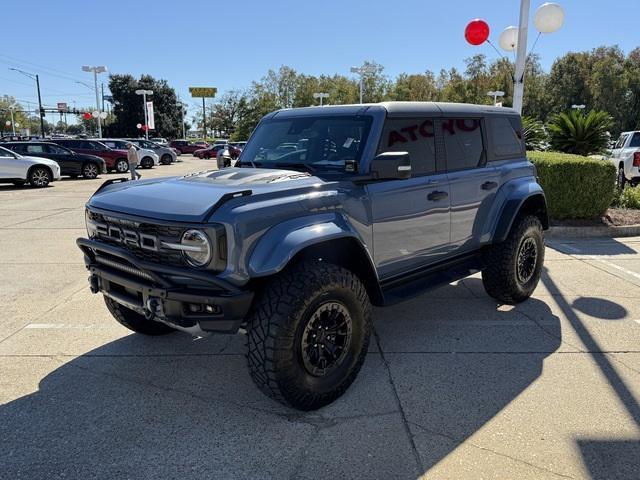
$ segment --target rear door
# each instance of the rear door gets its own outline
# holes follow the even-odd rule
[[[75,175],[81,173],[81,166],[82,162],[73,155],[73,153],[57,145],[51,144],[46,144],[44,146],[49,158],[56,161],[61,166],[61,174],[66,175]]]
[[[487,161],[487,143],[485,118],[467,116],[458,118],[450,117],[442,119],[442,133],[446,159],[446,165],[451,194],[451,249],[460,254],[477,249],[480,244],[480,235],[495,194],[500,186],[500,170]],[[510,138],[515,145],[515,155],[522,154],[522,141],[517,138],[513,128],[506,118],[500,118],[499,126]]]
[[[377,152],[402,151],[410,152],[412,167],[412,178],[405,180],[394,180],[371,183],[366,187],[370,198],[373,226],[374,258],[382,278],[428,265],[442,259],[448,251],[450,239],[450,217],[449,186],[446,172],[437,169],[434,129],[434,119],[425,117],[419,118],[387,118]]]

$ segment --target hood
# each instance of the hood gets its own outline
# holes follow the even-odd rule
[[[316,187],[325,183],[322,179],[297,171],[269,169],[237,168],[231,168],[223,170],[194,173],[186,176],[124,182],[110,185],[99,191],[90,199],[88,206],[133,215],[163,220],[200,223],[206,220],[212,208],[234,198],[245,195],[252,199],[256,196],[282,191],[308,187]]]
[[[59,164],[55,161],[43,157],[27,156],[21,156],[20,158],[23,160],[29,161],[29,162],[41,164],[46,165],[57,168],[59,167]]]

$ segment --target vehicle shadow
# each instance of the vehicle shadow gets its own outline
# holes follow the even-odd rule
[[[182,478],[318,478],[319,474],[342,478],[416,478],[446,457],[530,386],[541,375],[544,359],[559,347],[560,323],[543,301],[530,299],[527,306],[536,312],[535,321],[524,317],[517,308],[503,310],[487,297],[469,294],[479,288],[477,279],[469,279],[393,307],[375,310],[375,325],[384,356],[373,346],[359,379],[341,399],[318,412],[300,413],[281,406],[264,397],[254,386],[246,371],[242,337],[229,337],[209,350],[206,343],[189,343],[181,333],[155,339],[130,334],[77,357],[55,356],[51,358],[16,357],[12,362],[17,376],[8,376],[12,384],[20,381],[17,372],[55,369],[41,380],[33,392],[0,406],[0,461],[4,478]],[[411,441],[420,461],[412,453]]]
[[[34,188],[27,184],[25,185],[2,184],[0,184],[0,192],[16,191],[27,190],[44,190],[52,188],[56,185],[50,183],[47,187]]]
[[[610,256],[623,255],[633,255],[639,253],[628,245],[620,242],[614,238],[602,238],[596,237],[589,239],[580,238],[578,242],[574,239],[568,238],[552,237],[547,240],[547,246],[562,253],[570,255],[606,255]]]

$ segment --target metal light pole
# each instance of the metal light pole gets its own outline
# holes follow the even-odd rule
[[[356,67],[354,66],[350,68],[351,73],[357,73],[360,77],[359,85],[360,93],[360,104],[364,103],[363,102],[363,92],[364,84],[363,86],[364,77],[366,74],[375,72],[375,67],[370,66],[366,64],[360,67]]]
[[[494,100],[494,106],[497,106],[497,98],[505,95],[505,92],[501,91],[491,91],[487,92],[488,97],[489,96],[493,96]]]
[[[43,139],[45,137],[44,120],[43,115],[44,117],[44,111],[42,106],[39,79],[39,75],[30,73],[19,69],[10,67],[9,69],[20,73],[36,81],[38,101],[39,107],[39,112],[41,131],[41,135]]]
[[[514,85],[513,107],[516,112],[522,114],[524,88],[525,67],[527,44],[529,16],[530,8],[530,0],[521,0],[518,35],[517,54],[516,59]]]
[[[97,120],[98,124],[98,137],[102,139],[102,128],[101,124],[102,120],[101,115],[100,101],[99,96],[97,80],[97,74],[102,73],[107,71],[107,68],[104,66],[86,66],[82,66],[82,71],[87,72],[93,72],[94,76],[94,86],[96,101],[96,108],[98,112]]]
[[[14,107],[12,106],[9,107],[11,119],[12,131],[13,136],[17,135],[16,134],[15,129],[14,114],[13,116],[14,111]]]
[[[149,129],[148,124],[148,114],[146,96],[149,95],[153,95],[153,91],[149,90],[139,89],[134,92],[138,95],[142,95],[143,97],[144,120],[145,124],[145,138],[147,141],[149,137],[148,133]]]
[[[182,126],[182,134],[183,132],[182,138],[185,139],[186,139],[186,133],[185,128],[184,115],[186,106],[187,105],[181,102],[180,103],[181,118]]]
[[[323,99],[329,97],[329,93],[317,92],[313,94],[313,97],[320,100],[320,106],[323,106]]]

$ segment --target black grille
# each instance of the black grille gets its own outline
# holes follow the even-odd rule
[[[146,262],[154,263],[173,266],[189,266],[180,251],[165,249],[161,248],[161,242],[164,241],[170,243],[180,243],[182,236],[186,229],[182,227],[170,226],[146,223],[113,220],[108,216],[90,211],[90,218],[97,223],[129,230],[142,234],[150,235],[157,238],[157,251],[147,249],[138,247],[129,243],[119,242],[104,235],[99,235],[98,238],[106,243],[124,248],[136,257]]]

